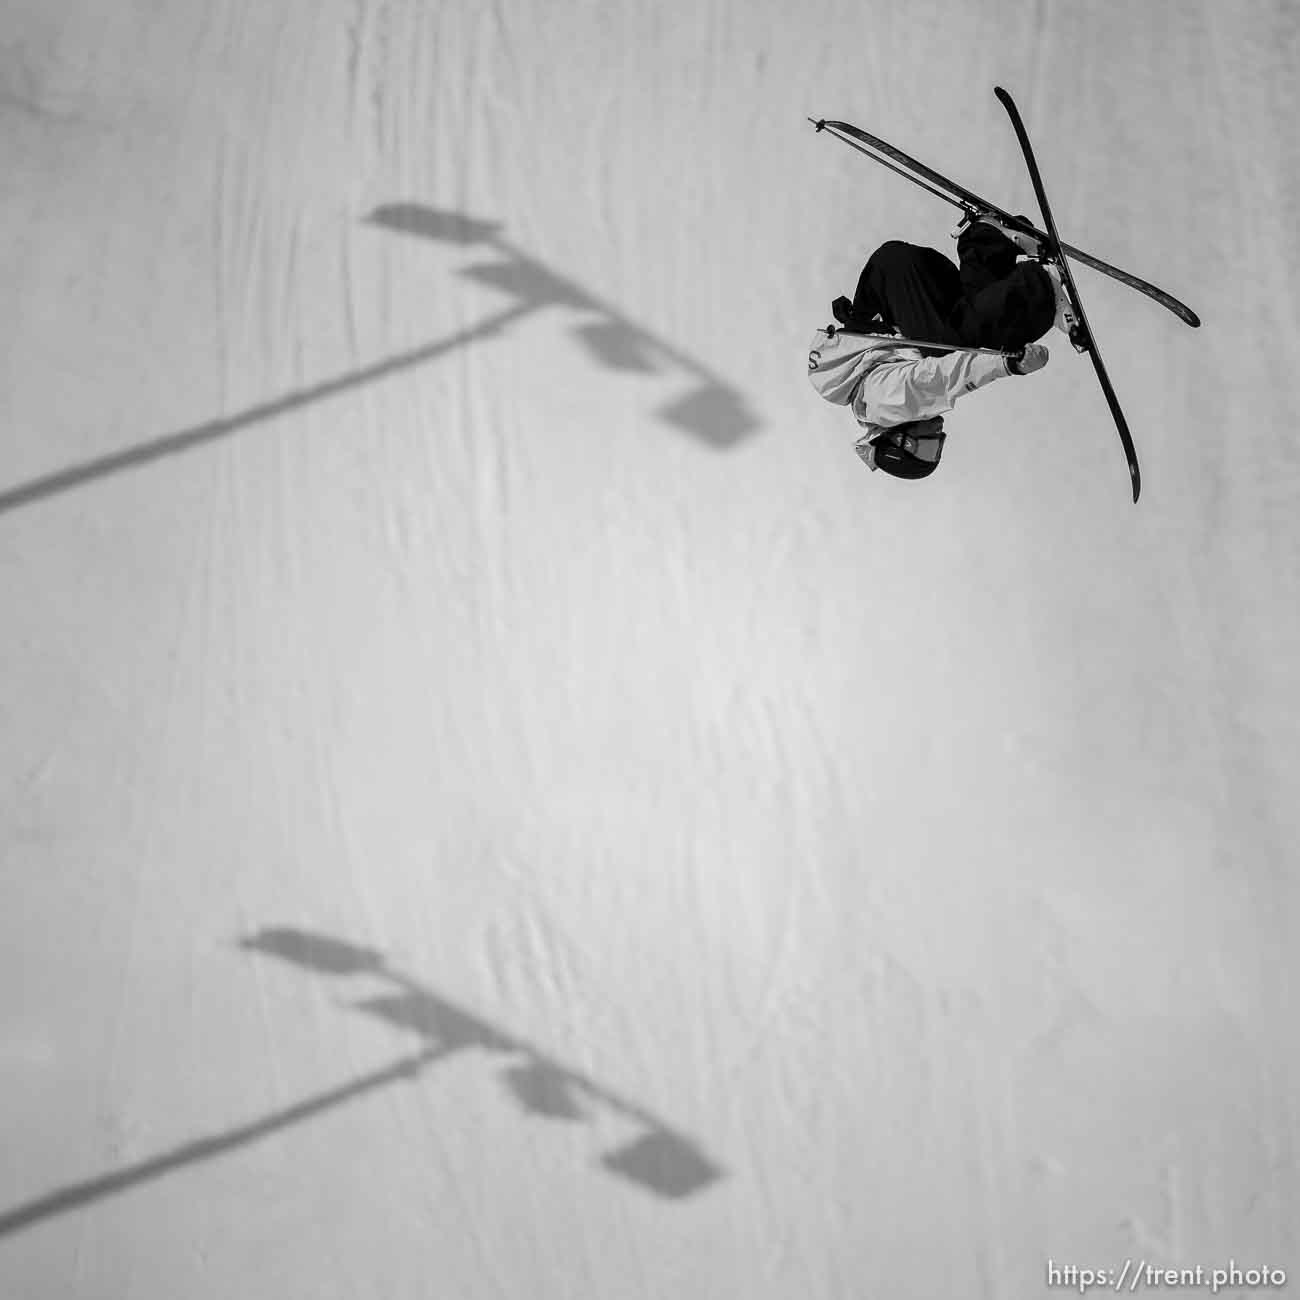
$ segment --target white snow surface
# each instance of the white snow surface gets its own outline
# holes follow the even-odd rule
[[[7,1300],[820,1300],[1049,1295],[1052,1266],[1300,1269],[1296,956],[1300,764],[1300,321],[1296,312],[1300,11],[1293,2],[988,3],[315,0],[5,0],[0,39],[0,604],[0,1295]],[[1141,455],[1146,487],[1137,507],[1092,367],[1057,336],[1046,370],[975,394],[952,415],[942,471],[921,485],[869,474],[853,454],[854,426],[806,384],[805,345],[876,244],[895,237],[952,250],[953,210],[811,129],[808,116],[854,121],[1016,212],[1036,208],[995,83],[1018,97],[1066,240],[1163,284],[1202,313],[1200,331],[1086,267],[1077,276]]]

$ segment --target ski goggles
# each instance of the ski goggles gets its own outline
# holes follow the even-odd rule
[[[872,427],[855,445],[856,452],[872,471],[883,470],[897,477],[910,478],[925,477],[938,466],[946,436],[938,418],[890,428]]]

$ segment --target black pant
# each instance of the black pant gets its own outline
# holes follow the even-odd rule
[[[853,317],[864,324],[878,316],[884,325],[908,337],[946,343],[1014,350],[1038,339],[1051,329],[1055,316],[1055,293],[1049,276],[1039,264],[1015,262],[1019,248],[996,229],[978,222],[964,228],[957,243],[961,270],[937,250],[896,241],[885,242],[871,257],[861,273],[853,302]]]

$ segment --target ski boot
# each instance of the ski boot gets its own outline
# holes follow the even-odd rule
[[[963,209],[963,217],[957,226],[951,233],[951,237],[955,239],[969,226],[979,222],[990,226],[997,230],[1017,246],[1024,255],[1031,257],[1039,257],[1042,251],[1042,241],[1026,230],[1018,228],[1021,222],[1026,227],[1033,226],[1028,217],[1021,214],[1013,218],[1015,225],[980,209],[970,207]]]
[[[1041,259],[1038,263],[1047,274],[1053,285],[1056,304],[1056,313],[1053,324],[1055,328],[1066,334],[1075,350],[1079,352],[1089,351],[1088,339],[1067,294],[1059,267],[1053,259]]]

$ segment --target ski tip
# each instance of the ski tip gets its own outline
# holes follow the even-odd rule
[[[814,125],[816,131],[821,132],[826,125],[826,119],[814,119],[810,117],[807,120]]]
[[[1132,499],[1134,504],[1137,504],[1141,490],[1141,482],[1139,470],[1135,464],[1130,466],[1132,482]]]

